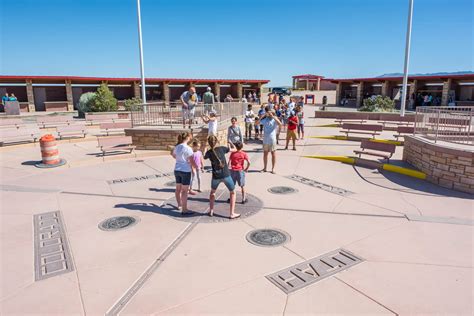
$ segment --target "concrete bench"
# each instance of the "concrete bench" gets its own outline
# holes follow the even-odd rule
[[[116,122],[122,120],[123,122],[123,119],[119,119],[119,118],[118,114],[87,114],[86,112],[85,118],[87,123],[90,123],[90,125],[96,124],[107,123],[111,123]]]
[[[106,152],[129,151],[132,153],[136,146],[132,146],[132,137],[130,136],[122,136],[120,137],[104,137],[98,138],[98,146],[102,152],[102,153],[105,157]]]
[[[65,137],[71,137],[80,136],[85,138],[87,133],[87,129],[85,125],[86,124],[71,124],[73,125],[61,126],[56,127],[56,131],[59,138],[62,139]]]
[[[367,113],[367,115],[363,115],[359,112],[349,113],[351,112],[342,112],[344,113],[337,114],[336,117],[335,122],[339,124],[348,123],[366,123],[369,117]]]
[[[384,128],[387,125],[404,126],[408,126],[413,125],[415,121],[415,117],[414,115],[401,117],[402,116],[397,115],[385,114],[381,113],[380,116],[380,120],[377,122],[383,125]]]
[[[343,122],[342,127],[341,133],[345,133],[347,137],[351,134],[359,134],[372,135],[372,138],[375,138],[376,135],[380,135],[380,133],[377,133],[383,131],[383,127],[382,125],[374,124],[360,124],[344,123]]]
[[[130,121],[128,122],[121,122],[105,123],[101,123],[100,126],[101,132],[106,134],[108,136],[112,133],[118,133],[123,134],[125,128],[131,128],[132,126],[131,122]]]
[[[0,129],[0,146],[2,146],[6,143],[13,143],[28,142],[32,142],[30,141],[36,142],[41,136],[40,130],[36,127],[28,128],[24,128],[4,129]]]
[[[411,135],[414,134],[414,127],[412,126],[398,126],[397,129],[397,134],[394,134],[394,136],[397,140],[401,137],[403,137],[407,135]]]
[[[362,140],[361,145],[361,150],[354,150],[354,153],[359,155],[359,159],[362,154],[367,155],[379,157],[386,159],[387,163],[394,153],[395,153],[396,147],[394,144],[375,142],[368,140]]]
[[[20,127],[25,125],[25,122],[21,119],[3,119],[1,120],[0,121],[0,127],[3,128],[20,128]]]
[[[37,118],[36,120],[38,125],[42,128],[50,127],[54,127],[62,125],[69,125],[74,119],[70,116],[66,116],[60,115],[62,116],[42,116]]]

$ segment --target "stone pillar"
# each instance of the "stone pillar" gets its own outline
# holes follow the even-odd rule
[[[167,82],[163,82],[162,85],[162,89],[163,99],[166,104],[168,104],[170,101],[170,94],[169,83]]]
[[[342,93],[342,83],[340,82],[338,82],[336,86],[336,106],[339,106],[341,101]]]
[[[296,89],[297,88],[296,83],[296,78],[293,78],[292,83],[293,90],[294,89]]]
[[[320,91],[321,89],[321,78],[318,78],[317,81],[317,91]]]
[[[141,93],[140,82],[135,81],[134,83],[133,81],[133,93],[135,98],[141,98]]]
[[[363,94],[364,88],[364,84],[363,82],[359,82],[357,89],[356,103],[356,107],[359,107],[363,105],[363,99],[364,95]]]
[[[448,104],[449,96],[449,92],[451,89],[452,83],[452,79],[450,78],[445,81],[444,80],[443,86],[441,104],[441,106],[447,106]]]
[[[216,82],[215,84],[214,82],[214,87],[213,92],[216,98],[217,98],[217,102],[220,102],[222,100],[220,89],[220,83]]]
[[[70,111],[74,111],[73,94],[71,82],[70,80],[66,80],[65,83],[66,94],[67,104],[67,110]]]
[[[26,83],[27,94],[28,104],[28,112],[35,112],[35,111],[34,92],[32,84],[32,80],[27,80]]]
[[[304,90],[309,90],[309,79],[307,79],[306,82],[306,89]]]
[[[384,98],[385,97],[389,96],[389,92],[390,82],[387,80],[385,80],[382,84],[381,94]]]
[[[237,88],[237,94],[239,101],[241,101],[243,97],[243,90],[242,83],[238,82],[240,83],[237,83],[236,90]]]

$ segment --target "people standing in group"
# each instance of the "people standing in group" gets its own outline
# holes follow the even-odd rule
[[[264,153],[263,157],[264,167],[260,172],[267,172],[268,155],[271,153],[272,159],[272,168],[271,173],[275,173],[276,157],[276,152],[277,148],[276,137],[278,127],[281,127],[281,123],[279,119],[275,116],[275,111],[267,108],[267,110],[264,116],[261,120],[261,125],[263,125],[263,149]]]
[[[237,119],[236,117],[232,117],[231,120],[231,126],[228,127],[228,130],[227,139],[229,143],[234,144],[238,142],[243,142],[243,138],[240,126],[237,125]]]
[[[267,107],[270,109],[274,109],[274,107],[277,103],[276,96],[274,93],[270,93],[268,96],[268,100]]]
[[[192,167],[192,172],[190,185],[189,190],[189,194],[194,195],[195,193],[193,189],[193,188],[197,181],[197,189],[196,191],[200,193],[201,192],[201,175],[204,171],[204,166],[203,155],[201,149],[201,143],[196,139],[192,141],[193,158],[195,167]]]
[[[208,136],[214,135],[212,136],[217,136],[218,128],[218,119],[215,111],[212,111],[208,114],[210,115],[204,115],[201,117],[203,121],[203,122],[208,124]]]
[[[188,127],[191,128],[192,123],[194,119],[195,108],[198,102],[198,98],[195,87],[190,87],[188,91],[183,92],[180,98],[182,105],[183,128],[185,128],[186,123],[188,122]]]
[[[203,95],[204,111],[204,112],[206,115],[211,112],[215,110],[214,108],[215,98],[214,93],[213,95],[211,87],[207,87],[206,91]]]
[[[257,98],[257,93],[255,92],[253,92],[253,99],[255,103],[259,104],[260,103],[258,97]]]
[[[177,206],[183,215],[190,214],[187,207],[187,201],[189,188],[191,180],[192,169],[197,167],[195,164],[193,157],[194,153],[192,148],[188,144],[192,136],[188,131],[180,134],[176,145],[171,152],[171,154],[175,160],[174,176],[176,184],[175,195],[178,206]]]
[[[253,98],[252,92],[249,92],[247,96],[248,103],[249,102],[253,102],[254,101]]]
[[[305,103],[304,102],[304,98],[305,97],[301,96],[298,98],[297,105],[297,106],[301,106],[299,107],[303,108]]]
[[[275,108],[274,107],[276,117],[281,121],[282,121],[282,113],[280,105],[276,105]],[[277,146],[279,143],[280,136],[281,130],[282,128],[280,127],[277,128],[277,133],[276,138]]]
[[[253,127],[254,129],[255,114],[252,108],[252,104],[248,104],[247,109],[245,112],[245,138],[247,141],[253,139],[251,138],[252,132]]]
[[[225,100],[224,98],[224,102],[233,102],[233,97],[229,94],[227,94]]]
[[[11,92],[9,99],[9,101],[17,101],[17,97],[12,93]]]
[[[290,140],[292,141],[293,146],[293,150],[296,150],[296,132],[298,125],[298,118],[295,114],[294,111],[289,111],[288,123],[286,139],[286,144],[285,149],[287,151]]]
[[[304,140],[304,111],[302,107],[298,105],[296,108],[296,115],[298,119],[298,129],[297,127],[298,139]]]
[[[230,171],[227,164],[226,154],[230,151],[228,147],[220,146],[217,137],[211,134],[208,138],[209,149],[205,154],[204,159],[209,159],[211,162],[212,170],[211,193],[210,191],[209,201],[210,205],[208,215],[213,217],[215,200],[216,198],[215,193],[220,183],[224,183],[230,194],[229,218],[234,219],[240,217],[240,214],[235,213],[235,204],[236,198],[234,181],[230,175]],[[234,147],[230,142],[229,144],[233,149]]]
[[[238,184],[241,189],[241,193],[242,197],[241,203],[244,204],[247,202],[245,187],[245,177],[251,164],[247,153],[243,151],[243,144],[240,142],[234,144],[236,151],[231,152],[229,162],[230,160],[230,170],[231,176],[234,182],[234,185]],[[244,165],[246,161],[246,166]]]

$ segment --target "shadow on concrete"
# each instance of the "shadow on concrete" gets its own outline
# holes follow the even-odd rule
[[[39,163],[41,163],[41,161],[24,161],[26,162],[22,162],[21,165],[30,166],[34,166]]]
[[[175,189],[173,188],[149,188],[149,191],[159,192],[163,192],[170,193],[175,192]]]
[[[394,188],[377,183],[371,180],[371,178],[364,176],[357,170],[356,166],[352,166],[354,170],[359,177],[366,182],[379,187],[390,190],[411,194],[432,196],[436,195],[440,196],[453,197],[464,199],[473,199],[473,197],[469,194],[444,188],[424,180],[407,176],[400,174],[387,171],[381,171],[380,174],[389,181],[405,188],[405,189]],[[392,161],[391,159],[390,163],[406,167],[412,167],[401,161]]]

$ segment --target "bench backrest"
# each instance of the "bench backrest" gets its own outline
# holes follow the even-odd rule
[[[106,123],[101,123],[100,126],[101,129],[118,129],[131,128],[132,126],[131,122],[130,121],[128,122],[124,122]]]
[[[397,128],[397,132],[400,134],[404,133],[405,134],[413,134],[414,132],[414,127],[412,126],[398,126]]]
[[[343,123],[342,126],[343,129],[352,130],[372,131],[382,131],[383,129],[383,125],[377,124],[363,124],[347,123]]]
[[[23,125],[26,123],[21,119],[4,119],[0,120],[0,126],[12,126],[19,125]]]
[[[403,116],[403,117],[396,114],[380,113],[380,121],[393,122],[414,122],[415,120],[415,115],[409,115]]]
[[[118,119],[118,114],[87,114],[85,115],[86,121],[101,121]]]
[[[71,121],[73,121],[73,118],[69,116],[59,115],[61,116],[45,116],[37,117],[37,123],[43,124],[44,123],[63,123]]]
[[[74,125],[60,126],[56,127],[56,131],[59,132],[69,132],[82,131],[86,131],[86,126],[83,124],[72,124]]]
[[[130,136],[121,136],[119,137],[106,137],[98,138],[98,143],[100,147],[110,147],[124,145],[131,145],[132,143],[132,137]]]
[[[361,148],[363,149],[367,149],[379,151],[386,152],[393,154],[396,150],[396,146],[393,144],[383,143],[379,142],[375,142],[368,140],[362,140],[361,143]]]
[[[16,129],[4,129],[0,130],[0,135],[2,139],[5,139],[9,137],[16,137],[21,136],[36,135],[36,136],[40,135],[40,130],[37,128],[22,128]]]
[[[368,114],[362,114],[359,112],[349,113],[351,112],[342,112],[335,115],[336,119],[358,120],[367,120],[369,116]]]

